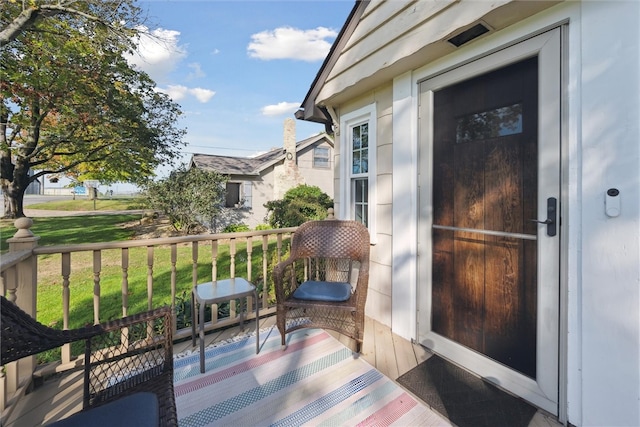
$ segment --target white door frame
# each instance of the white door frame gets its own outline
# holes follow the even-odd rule
[[[418,326],[417,335],[419,342],[475,373],[509,391],[554,414],[558,414],[558,397],[559,377],[558,366],[560,304],[559,297],[560,233],[553,238],[548,238],[545,233],[546,227],[540,225],[538,236],[538,254],[553,253],[553,257],[539,257],[538,270],[539,285],[538,291],[537,360],[537,380],[534,380],[430,331],[431,291],[431,241],[418,241],[418,294]],[[427,90],[421,97],[419,108],[421,119],[428,129],[433,129],[432,119],[433,91],[479,74],[490,71],[535,55],[539,56],[539,127],[538,132],[539,148],[538,159],[539,165],[538,206],[539,218],[546,218],[546,197],[556,197],[560,202],[560,146],[561,140],[560,123],[561,83],[560,64],[560,29],[556,28],[431,78],[424,80]],[[431,193],[431,179],[433,170],[431,155],[433,143],[431,134],[420,136],[418,163],[419,178],[418,229],[419,239],[430,240],[432,220]],[[551,317],[541,313],[552,313]]]

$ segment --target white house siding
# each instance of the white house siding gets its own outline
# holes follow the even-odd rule
[[[340,116],[375,102],[378,122],[377,132],[379,197],[376,209],[379,243],[372,248],[371,292],[366,312],[408,338],[413,338],[416,316],[415,247],[406,239],[415,233],[416,209],[417,102],[415,82],[556,25],[568,24],[563,45],[565,75],[563,123],[562,274],[564,320],[561,332],[561,347],[566,352],[564,373],[565,407],[560,409],[573,425],[640,425],[640,37],[640,1],[599,2],[595,1],[561,3],[534,15],[536,5],[519,3],[521,15],[514,18],[512,3],[499,10],[493,9],[508,2],[417,2],[406,8],[404,2],[372,2],[359,25],[368,31],[357,32],[320,92],[318,102],[334,107]],[[497,31],[456,51],[432,44],[483,16]],[[605,193],[608,188],[620,189],[621,215],[612,219],[605,214]],[[432,20],[412,18],[411,14],[420,7],[442,7]],[[391,157],[393,168],[393,187],[384,184]],[[408,29],[390,42],[384,31],[394,35],[392,26]],[[336,171],[339,171],[339,138],[336,138]],[[397,15],[382,13],[384,8],[395,8]],[[393,206],[389,208],[388,188],[392,188]],[[424,54],[404,59],[412,51]],[[433,45],[429,52],[421,50],[424,45]],[[389,226],[390,209],[394,219]],[[389,84],[394,86],[390,97]]]
[[[376,225],[376,235],[372,237],[371,258],[369,288],[366,306],[366,314],[384,324],[391,326],[392,309],[391,304],[392,280],[392,217],[391,213],[393,197],[392,186],[392,157],[391,153],[392,143],[392,85],[388,84],[368,93],[350,103],[340,107],[340,114],[343,115],[371,104],[376,104],[376,148],[377,152],[376,177],[376,190],[376,204],[374,210]],[[337,164],[335,171],[339,172],[340,150],[340,137],[335,138]],[[339,197],[335,197],[336,203],[335,207],[336,212],[340,212]],[[340,182],[338,178],[336,189],[336,195],[340,192]]]
[[[582,348],[573,349],[571,363],[581,363],[582,419],[584,425],[640,425],[640,208],[640,29],[640,2],[586,2],[581,3],[579,43],[571,44],[576,50],[575,59],[582,61],[572,75],[579,86],[576,95],[580,100],[581,119],[576,133],[581,164],[572,165],[578,169],[579,207],[573,213],[576,218],[581,214],[582,226],[575,245],[582,255],[576,257],[578,276],[570,278],[578,306],[575,314]],[[621,215],[616,218],[606,217],[604,210],[604,193],[611,187],[619,188],[622,207]]]
[[[416,121],[410,117],[402,122],[400,131],[394,127],[399,116],[393,109],[398,88],[394,88],[394,78],[411,66],[416,68],[456,49],[449,43],[436,43],[491,12],[499,16],[507,15],[509,23],[519,14],[530,14],[539,9],[549,7],[550,2],[536,2],[520,5],[518,12],[495,10],[511,1],[483,2],[471,1],[403,2],[399,1],[383,2],[373,0],[363,15],[357,27],[321,89],[317,101],[332,106],[341,116],[375,102],[378,114],[377,137],[378,152],[376,221],[384,228],[378,228],[376,238],[382,241],[372,249],[372,278],[367,305],[367,314],[392,327],[395,333],[410,339],[415,337],[416,285],[415,261],[416,251],[416,149],[410,145],[415,139],[415,132],[411,134],[411,127]],[[338,213],[340,184],[336,181],[336,211]],[[412,101],[403,104],[404,112],[411,113]],[[336,138],[336,156],[339,156],[339,138]],[[426,44],[434,48],[428,52],[423,49]],[[356,89],[359,96],[349,97]],[[341,170],[337,163],[336,174]],[[390,283],[397,283],[393,290]],[[396,177],[391,179],[395,169]],[[384,270],[376,272],[377,267]]]
[[[383,80],[390,81],[399,74],[455,51],[453,45],[437,42],[447,39],[458,31],[495,12],[499,20],[489,20],[489,24],[496,30],[516,22],[519,17],[532,15],[538,11],[549,7],[557,1],[525,1],[499,0],[493,1],[457,0],[421,1],[413,2],[372,0],[361,18],[359,24],[323,85],[316,99],[321,104],[326,101],[328,105],[352,97],[354,85],[358,85],[358,93],[354,96],[360,96],[362,88],[373,89]]]

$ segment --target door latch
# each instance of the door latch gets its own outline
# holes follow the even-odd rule
[[[557,199],[553,197],[547,198],[547,216],[546,220],[530,219],[530,221],[540,224],[544,224],[547,225],[547,235],[551,237],[555,236],[557,233],[556,221],[557,209]]]

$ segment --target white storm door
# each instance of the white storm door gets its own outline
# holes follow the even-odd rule
[[[433,351],[556,415],[558,410],[560,166],[560,29],[555,29],[420,83],[419,148],[419,215],[418,292],[426,296],[420,300],[418,319],[419,341]]]

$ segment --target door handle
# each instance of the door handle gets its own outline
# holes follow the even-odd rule
[[[554,221],[550,219],[543,220],[531,219],[529,220],[531,221],[540,224],[552,224]]]
[[[546,220],[530,219],[530,221],[540,224],[544,224],[547,225],[547,235],[551,237],[555,236],[557,233],[556,219],[557,213],[557,199],[553,197],[547,198],[547,216]]]

